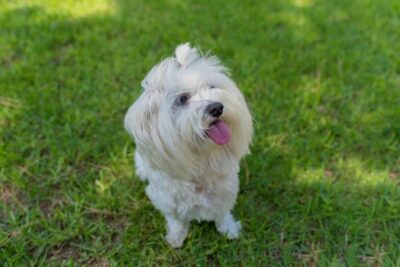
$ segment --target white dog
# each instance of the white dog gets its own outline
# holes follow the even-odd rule
[[[191,220],[199,220],[214,221],[219,232],[231,239],[239,237],[241,224],[233,218],[231,213],[237,197],[239,185],[238,175],[240,159],[248,153],[252,135],[252,119],[243,96],[234,83],[227,75],[227,71],[215,56],[201,56],[197,50],[184,43],[176,48],[175,57],[169,57],[151,69],[142,83],[143,91],[139,98],[129,109],[125,117],[125,128],[134,139],[136,144],[135,158],[137,175],[143,180],[148,182],[146,193],[155,207],[163,213],[167,222],[167,232],[166,239],[172,247],[181,247],[187,235]]]

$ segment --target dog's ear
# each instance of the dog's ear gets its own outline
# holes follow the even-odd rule
[[[157,121],[158,117],[158,113],[160,98],[160,91],[145,91],[129,109],[125,116],[124,122],[124,126],[127,132],[134,138],[136,143],[146,145],[150,144],[152,141],[152,136],[154,125]]]
[[[192,63],[200,58],[199,54],[196,48],[191,48],[189,43],[178,45],[175,51],[175,56],[177,61],[180,65],[182,67],[186,67]]]
[[[145,92],[146,91],[161,91],[165,89],[164,87],[170,77],[173,77],[173,73],[176,71],[177,67],[177,63],[175,59],[171,57],[164,60],[159,64],[155,65],[146,76],[144,80],[142,81],[141,85]]]

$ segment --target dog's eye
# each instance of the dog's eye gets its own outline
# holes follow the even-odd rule
[[[179,95],[176,100],[176,102],[178,106],[182,106],[186,104],[190,97],[190,95],[186,93],[185,94]]]
[[[212,89],[216,88],[216,86],[212,84],[211,85],[210,83],[209,88]]]

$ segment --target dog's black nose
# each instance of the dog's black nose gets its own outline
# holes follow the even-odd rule
[[[210,104],[206,107],[206,112],[213,117],[219,117],[223,112],[223,104],[219,102],[214,102]]]

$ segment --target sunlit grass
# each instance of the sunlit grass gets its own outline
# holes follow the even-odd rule
[[[7,1],[3,4],[3,8],[0,11],[9,11],[20,9],[35,8],[40,8],[45,12],[50,15],[58,15],[67,16],[70,18],[80,18],[92,15],[112,15],[116,9],[116,5],[115,1],[111,0],[62,0],[64,1],[54,0],[47,1],[39,0],[18,0],[14,1]]]
[[[313,4],[315,2],[312,0],[293,0],[294,5],[298,7],[307,7]]]
[[[348,187],[353,190],[362,190],[365,188],[373,188],[380,185],[393,185],[393,180],[391,180],[389,171],[386,169],[381,170],[370,167],[369,163],[363,161],[356,157],[350,157],[337,159],[336,161],[331,163],[327,167],[301,169],[301,167],[294,169],[295,177],[296,175],[295,181],[303,184],[324,183],[328,186],[330,186],[336,183],[339,187]]]

